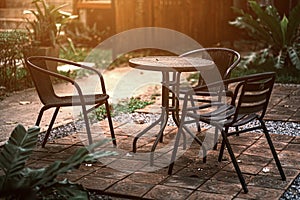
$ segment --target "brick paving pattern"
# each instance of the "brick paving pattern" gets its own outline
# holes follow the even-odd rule
[[[280,177],[263,134],[259,133],[247,133],[229,138],[249,188],[248,195],[243,192],[235,171],[227,153],[221,163],[217,162],[218,151],[212,150],[208,151],[207,163],[203,163],[199,153],[201,149],[198,145],[193,143],[182,155],[176,162],[172,175],[167,175],[167,167],[170,157],[171,149],[163,147],[171,143],[176,133],[176,127],[167,127],[164,142],[158,146],[159,150],[155,158],[154,166],[150,166],[148,153],[154,138],[148,137],[138,140],[138,150],[136,154],[131,153],[133,137],[146,125],[132,124],[122,124],[114,123],[117,138],[118,146],[116,149],[109,143],[99,149],[106,151],[110,150],[118,152],[117,156],[106,157],[95,163],[81,165],[79,169],[71,172],[64,176],[75,182],[82,184],[85,188],[100,191],[104,194],[108,194],[117,198],[138,199],[237,199],[279,199],[295,178],[300,172],[300,137],[295,137],[284,135],[271,134],[276,149],[287,177],[287,181],[281,181]],[[278,120],[299,122],[299,102],[300,86],[276,85],[272,97],[266,117],[267,120]],[[48,143],[45,149],[38,148],[30,166],[50,164],[54,160],[66,158],[79,147],[86,144],[85,133],[77,133]],[[106,121],[102,121],[100,124],[96,124],[92,129],[100,131],[100,135],[106,135],[109,139],[109,131],[106,125]],[[98,133],[94,138],[100,137]]]
[[[117,199],[123,197],[129,199],[215,199],[278,199],[290,185],[300,172],[300,137],[295,137],[284,135],[271,134],[277,152],[288,181],[281,180],[263,134],[255,132],[242,134],[238,137],[234,136],[229,138],[238,161],[249,188],[248,194],[244,194],[229,157],[226,153],[222,162],[217,162],[218,150],[212,150],[208,151],[207,163],[203,163],[200,154],[201,147],[193,142],[186,151],[181,148],[182,156],[176,161],[172,175],[167,175],[167,167],[172,149],[165,146],[172,146],[172,140],[176,133],[176,127],[167,127],[163,143],[158,145],[158,151],[155,155],[154,167],[149,165],[149,153],[154,137],[141,138],[138,142],[138,149],[136,154],[131,153],[133,137],[147,125],[144,124],[122,124],[114,123],[118,146],[113,148],[110,142],[99,149],[119,152],[117,156],[104,157],[94,164],[83,164],[77,169],[61,177],[82,184],[85,188],[98,191],[113,196],[112,199]],[[265,120],[277,120],[295,122],[300,122],[300,87],[296,85],[275,85],[268,111]],[[84,132],[79,132],[47,143],[46,148],[37,147],[28,165],[32,167],[38,167],[47,165],[58,159],[66,159],[79,147],[85,145],[87,140]],[[106,121],[93,125],[96,134],[92,135],[95,140],[100,139],[105,135],[109,138],[109,131]],[[31,103],[26,109],[37,108],[38,103]],[[32,117],[29,121],[34,121],[36,117]],[[1,105],[1,109],[5,110],[5,106]],[[6,124],[2,118],[0,122]]]

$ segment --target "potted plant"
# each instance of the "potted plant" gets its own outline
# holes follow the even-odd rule
[[[35,55],[44,55],[57,57],[59,56],[60,38],[62,28],[72,19],[78,17],[70,13],[60,10],[67,5],[66,4],[58,6],[53,5],[49,5],[43,0],[34,0],[33,2],[35,9],[31,10],[27,10],[23,13],[33,15],[34,19],[26,18],[28,25],[26,28],[29,34],[29,37],[31,41],[31,46],[30,51],[26,53],[26,56]],[[48,66],[49,70],[56,71],[56,66]]]

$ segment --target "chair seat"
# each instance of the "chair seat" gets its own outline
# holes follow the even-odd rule
[[[204,109],[215,106],[218,106],[218,108],[212,111],[204,113],[198,114],[194,112],[188,112],[186,115],[190,117],[197,118],[200,120],[213,124],[214,122],[216,123],[220,123],[220,121],[223,121],[224,125],[229,125],[233,127],[236,127],[244,125],[255,119],[259,117],[258,115],[253,113],[247,114],[241,114],[234,120],[234,124],[233,121],[232,117],[235,113],[236,109],[236,107],[231,105],[225,104],[221,102],[210,102],[212,103],[187,109],[189,111],[198,109]]]
[[[214,88],[210,88],[210,90],[209,91],[207,87],[203,87],[203,89],[199,90],[194,94],[203,98],[197,98],[197,100],[195,101],[200,102],[209,103],[215,100],[211,99],[214,97],[226,96],[227,97],[233,97],[234,94],[233,93],[231,90],[226,89],[220,93],[216,87],[215,91]],[[183,100],[183,96],[182,95],[186,94],[191,88],[191,87],[181,87],[179,91],[179,99],[182,100]],[[196,87],[198,86],[194,86]]]
[[[239,115],[235,123],[234,123],[230,126],[236,127],[244,125],[250,122],[259,117],[258,115],[252,113],[252,114]]]
[[[204,109],[215,106],[218,106],[218,108],[213,110],[213,111],[208,112],[199,114],[194,112],[190,112],[186,113],[186,117],[187,116],[198,119],[207,123],[213,124],[216,123],[220,123],[220,121],[223,121],[224,124],[227,124],[232,122],[232,117],[235,113],[236,108],[234,106],[226,104],[224,104],[220,102],[213,102],[210,104],[203,105],[201,106],[195,107],[195,109]]]
[[[79,96],[69,95],[71,96],[61,96],[63,97],[57,96],[49,101],[47,104],[47,106],[62,106],[60,107],[69,106],[80,106],[82,103]],[[94,95],[83,95],[84,100],[86,105],[92,105],[102,103],[106,101],[109,97],[107,94],[96,94]]]

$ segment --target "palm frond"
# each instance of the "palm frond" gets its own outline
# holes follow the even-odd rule
[[[280,25],[283,37],[283,44],[286,44],[287,27],[289,22],[286,16],[284,16],[280,23]]]
[[[290,47],[287,49],[289,57],[291,62],[296,68],[296,69],[300,70],[300,55],[295,48],[291,47]]]
[[[274,44],[274,40],[269,32],[270,31],[263,26],[262,25],[259,19],[255,19],[251,14],[245,13],[242,9],[234,8],[233,8],[235,12],[241,15],[242,16],[235,17],[237,18],[233,21],[229,22],[229,24],[230,24],[237,27],[237,28],[244,29],[246,30],[249,36],[255,40],[260,41],[264,43],[269,45],[273,45]]]
[[[279,55],[275,58],[276,62],[275,64],[275,68],[280,69],[284,68],[288,55],[287,51],[286,49],[282,49],[279,53]]]
[[[38,133],[39,135],[39,127],[35,127],[31,128],[27,131],[25,129],[22,125],[18,125],[13,131],[8,141],[4,146],[3,150],[1,151],[0,158],[0,166],[6,173],[8,175],[12,176],[11,172],[15,172],[19,170],[16,169],[23,168],[25,165],[25,161],[28,159],[32,152],[36,144]]]
[[[255,1],[249,1],[249,4],[252,10],[257,16],[260,20],[260,23],[265,27],[266,27],[274,40],[274,42],[281,46],[283,45],[283,37],[280,25],[277,20],[273,15],[270,15],[261,8],[259,4]]]
[[[7,188],[11,187],[15,188],[20,186],[21,188],[19,181],[22,177],[22,171],[24,168],[27,160],[32,153],[37,141],[38,134],[40,129],[36,126],[31,128],[26,131],[22,125],[18,125],[13,131],[9,139],[5,144],[0,154],[0,168],[3,170],[4,174],[1,178],[1,191]]]
[[[295,40],[294,36],[296,35],[298,28],[299,30],[300,22],[300,1],[295,8],[290,12],[288,20],[289,20],[289,23],[287,27],[287,32],[286,39],[288,44],[291,45],[292,45],[294,38]]]

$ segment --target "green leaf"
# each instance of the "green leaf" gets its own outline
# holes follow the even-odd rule
[[[22,179],[22,171],[24,168],[27,160],[31,154],[36,144],[38,133],[39,135],[39,127],[35,127],[31,128],[26,131],[22,125],[18,125],[13,131],[9,139],[5,144],[3,149],[0,154],[0,168],[4,171],[4,175],[2,180],[1,191],[5,188],[15,189],[19,187],[28,187],[28,185],[20,185],[20,179]]]
[[[283,45],[283,36],[281,30],[280,23],[279,25],[277,17],[274,17],[274,15],[269,15],[268,12],[265,12],[256,1],[249,1],[249,4],[252,10],[257,16],[264,27],[265,26],[269,31],[269,32],[274,40],[275,43],[280,46]]]
[[[280,23],[282,33],[283,37],[283,44],[287,43],[286,42],[287,27],[289,22],[286,16],[284,14],[284,16]]]
[[[56,161],[47,167],[45,169],[38,179],[31,183],[34,186],[46,185],[46,184],[54,179],[59,175],[67,172],[73,169],[83,163],[81,162],[94,160],[101,157],[111,155],[115,155],[115,153],[113,152],[97,152],[89,154],[89,151],[91,151],[95,148],[105,143],[108,140],[105,140],[92,144],[86,148],[84,147],[77,149],[77,151],[65,161]]]
[[[286,49],[284,49],[280,51],[279,54],[276,59],[275,68],[282,69],[285,65],[288,54]]]
[[[236,18],[235,21],[229,22],[229,24],[230,24],[237,27],[241,29],[245,29],[248,31],[248,35],[254,39],[255,40],[261,41],[267,44],[272,45],[274,44],[274,41],[270,33],[262,26],[261,27],[261,23],[255,19],[249,14],[244,13],[244,15]]]
[[[22,125],[18,125],[13,131],[9,139],[5,145],[0,155],[0,167],[5,171],[7,176],[11,176],[11,174],[9,173],[15,172],[19,170],[19,168],[23,168],[27,159],[28,159],[32,151],[35,146],[37,140],[37,136],[39,132],[39,127],[34,127],[30,129],[27,132],[25,129]]]
[[[118,153],[110,151],[96,151],[98,152],[88,154],[88,155],[85,160],[85,162],[95,162],[100,158],[108,156],[114,156],[118,155]]]
[[[66,180],[62,182],[57,181],[56,177],[61,174],[65,173],[79,166],[82,162],[93,161],[101,157],[111,155],[116,155],[116,152],[103,152],[99,151],[93,152],[94,149],[110,140],[100,141],[91,145],[86,148],[84,147],[77,150],[74,155],[70,156],[66,161],[56,161],[45,168],[33,169],[25,167],[25,164],[28,158],[32,153],[36,143],[39,130],[38,126],[31,128],[26,131],[22,125],[18,125],[12,133],[8,141],[5,145],[0,155],[0,167],[3,169],[4,175],[0,176],[0,187],[1,195],[9,198],[11,194],[15,194],[19,190],[27,190],[31,192],[35,192],[41,196],[49,194],[49,191],[54,191],[65,199],[88,199],[87,194],[81,186],[72,184],[72,183]]]
[[[292,64],[299,70],[300,70],[300,57],[295,48],[291,47],[289,47],[287,51],[288,51],[288,54]]]
[[[296,7],[294,7],[290,13],[288,18],[289,22],[287,28],[287,34],[286,38],[287,42],[288,45],[292,45],[293,41],[294,39],[295,41],[295,36],[299,27],[300,23],[300,2],[299,2]]]
[[[27,28],[28,32],[33,43],[35,43],[41,46],[55,46],[58,42],[58,37],[61,30],[56,27],[56,24],[66,25],[70,20],[75,17],[71,14],[66,12],[60,12],[60,10],[68,4],[58,6],[52,5],[48,5],[45,0],[36,0],[32,2],[34,4],[35,10],[31,10],[27,11],[33,14],[35,18],[28,26],[31,28]],[[30,21],[29,19],[26,21]]]

